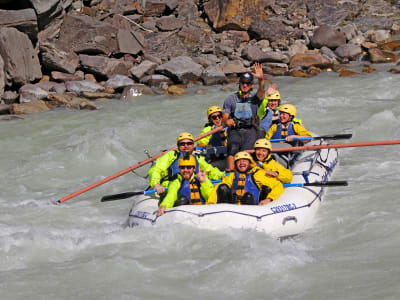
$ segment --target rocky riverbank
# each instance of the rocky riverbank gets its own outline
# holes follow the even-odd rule
[[[290,1],[276,0],[102,0],[83,1],[79,0],[0,0],[0,114],[22,114],[46,111],[59,106],[74,109],[96,109],[95,99],[125,99],[142,93],[148,95],[164,93],[177,95],[184,94],[186,86],[223,84],[236,81],[239,74],[248,70],[254,62],[261,62],[265,73],[272,82],[274,76],[312,77],[326,71],[335,71],[340,76],[350,76],[374,72],[373,63],[397,63],[400,46],[400,1],[374,0],[294,0]],[[388,72],[399,73],[398,68],[388,68]],[[362,66],[360,71],[353,66]]]

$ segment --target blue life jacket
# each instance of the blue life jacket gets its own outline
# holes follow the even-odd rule
[[[290,122],[288,128],[288,134],[286,136],[282,136],[282,125],[280,122],[277,126],[277,129],[274,134],[271,138],[272,139],[281,139],[291,135],[296,135],[296,134],[293,128],[293,124],[294,123]]]
[[[177,157],[173,163],[172,163],[168,169],[168,180],[171,181],[176,178],[176,176],[179,172],[180,174],[179,165],[179,159],[183,154],[183,152],[176,152],[174,153],[178,156]],[[195,173],[196,175],[199,171],[199,165],[197,157],[194,155],[193,155],[195,159],[196,163]]]
[[[242,194],[245,194],[246,192],[250,192],[253,196],[255,201],[256,206],[259,202],[260,191],[258,187],[255,183],[252,172],[250,172],[246,174],[246,176],[244,184],[244,188],[245,192]],[[240,183],[239,185],[239,178],[240,174],[241,173],[237,172],[234,179],[232,186],[232,191],[233,199],[236,203],[242,199],[238,199],[237,194],[238,189],[240,189],[241,185]]]
[[[226,146],[227,144],[227,126],[225,129],[224,127],[224,131],[220,131],[213,134],[210,140],[210,145],[214,147],[222,146]],[[215,124],[213,127],[212,125],[212,129],[214,129],[216,128]]]
[[[267,133],[272,124],[272,117],[273,119],[274,112],[271,108],[267,107],[267,111],[266,114],[262,120],[260,125],[264,128]],[[278,118],[279,116],[279,110],[278,112]]]
[[[189,200],[191,205],[196,204],[205,204],[205,202],[200,192],[200,184],[199,180],[195,177],[192,181],[192,183],[194,183],[196,187],[195,188],[191,188],[190,183],[188,180],[182,180],[181,187],[178,192],[178,197],[183,195],[184,196]]]

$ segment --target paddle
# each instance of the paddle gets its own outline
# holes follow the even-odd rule
[[[171,151],[173,151],[177,149],[177,145],[165,151],[147,159],[132,166],[115,174],[101,180],[93,184],[79,190],[62,198],[56,202],[60,203],[64,202],[85,192],[114,179],[147,164],[155,160],[165,154]],[[195,138],[194,141],[196,141],[214,133],[225,129],[221,126],[210,131]]]
[[[133,192],[128,192],[117,194],[103,196],[101,199],[101,202],[104,202],[124,199],[139,195],[156,193],[155,192],[157,191],[154,189],[150,190],[141,191]],[[323,187],[330,186],[347,186],[349,182],[345,181],[328,181],[326,182],[319,182],[305,183],[283,184],[284,187],[294,187],[315,186],[319,186]],[[214,180],[216,181],[212,181],[212,183],[217,183],[222,181],[220,180]],[[164,189],[167,190],[167,188]]]
[[[394,140],[392,141],[381,141],[361,142],[357,143],[335,144],[314,145],[306,146],[302,146],[287,148],[280,148],[272,149],[272,152],[281,152],[298,151],[311,150],[315,150],[331,148],[338,148],[359,147],[374,146],[391,145],[400,144],[400,140]]]
[[[350,139],[352,136],[352,134],[337,134],[333,135],[328,135],[316,137],[310,137],[296,138],[292,140],[333,140],[346,139]],[[271,139],[268,141],[273,142],[278,142],[285,141],[285,139]]]

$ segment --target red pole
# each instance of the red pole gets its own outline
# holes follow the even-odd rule
[[[128,168],[108,177],[101,180],[84,188],[81,189],[58,200],[58,204],[64,202],[85,192],[114,179],[127,173],[147,164],[155,160],[161,156],[171,151],[173,151],[178,148],[175,146],[163,152],[156,155]],[[196,141],[214,133],[223,130],[223,129],[222,125],[206,133],[199,136],[194,139]]]
[[[400,144],[400,140],[393,140],[391,141],[382,141],[362,142],[356,143],[334,144],[313,145],[307,146],[302,146],[287,148],[280,148],[272,149],[272,152],[284,152],[295,151],[310,150],[314,150],[330,148],[340,148],[357,147],[374,146],[391,145]]]

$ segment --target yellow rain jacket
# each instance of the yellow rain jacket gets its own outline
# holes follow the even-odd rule
[[[159,207],[164,206],[168,209],[173,207],[175,202],[178,198],[178,194],[182,184],[183,179],[180,174],[178,174],[176,179],[170,182],[168,186],[167,194],[161,203]],[[205,202],[208,198],[210,193],[214,187],[210,180],[206,177],[206,179],[204,183],[200,183],[200,193]],[[190,180],[192,180],[195,176],[195,174],[194,173]]]
[[[255,183],[260,190],[263,185],[267,186],[272,189],[266,198],[270,198],[270,199],[274,200],[281,195],[284,191],[283,186],[281,182],[275,178],[266,176],[265,171],[258,167],[253,167],[246,172],[249,173],[253,173]],[[236,171],[230,172],[228,176],[224,177],[222,181],[217,185],[214,188],[211,192],[206,203],[207,204],[216,204],[218,199],[217,198],[217,190],[220,184],[225,184],[229,187],[232,188],[233,183],[235,178]],[[259,201],[264,200],[263,198]]]
[[[278,173],[278,176],[275,178],[277,179],[283,183],[288,184],[292,181],[293,177],[293,175],[291,171],[283,166],[269,155],[262,162],[260,161],[256,163],[259,167],[261,163],[264,170],[267,170]]]
[[[149,184],[153,189],[156,184],[160,184],[161,180],[163,179],[161,184],[163,187],[167,187],[169,183],[168,178],[168,170],[174,161],[179,158],[180,151],[176,150],[175,151],[171,151],[160,157],[155,161],[155,165],[150,168],[149,173]],[[222,178],[225,173],[221,171],[217,168],[207,163],[204,156],[195,155],[196,158],[199,164],[200,169],[206,172],[207,177],[211,180],[217,180]]]

